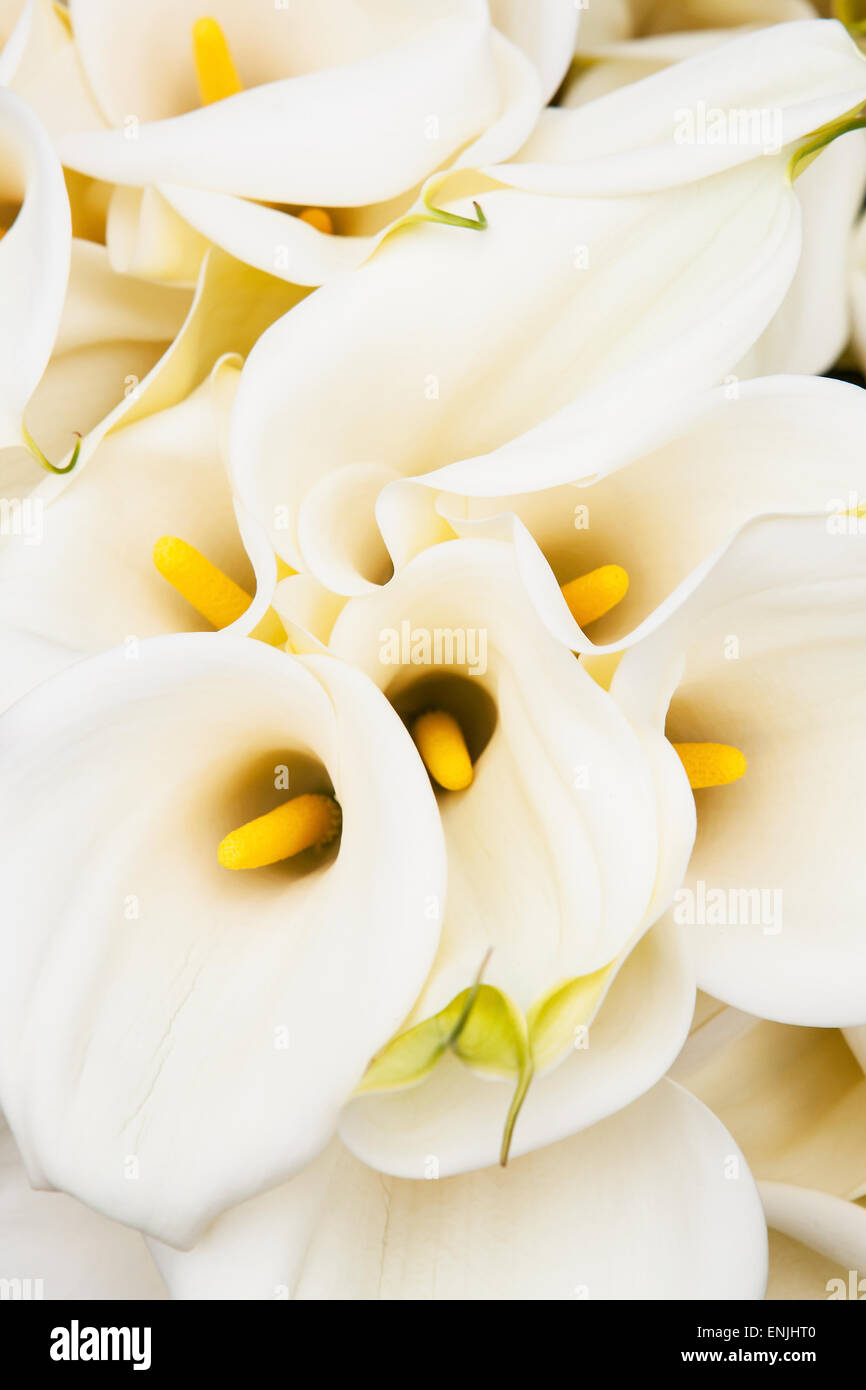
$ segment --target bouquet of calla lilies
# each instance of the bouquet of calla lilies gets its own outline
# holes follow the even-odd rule
[[[560,1300],[859,1298],[866,1296],[866,875],[862,872],[866,575],[866,7],[772,0],[207,0],[1,0],[0,22],[0,1285],[53,1299]]]

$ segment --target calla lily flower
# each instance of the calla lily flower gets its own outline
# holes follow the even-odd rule
[[[762,1017],[807,1026],[857,1026],[866,1018],[866,972],[859,884],[851,869],[859,853],[852,799],[858,797],[859,688],[866,662],[863,622],[866,552],[857,502],[832,498],[819,514],[767,517],[747,524],[693,583],[692,592],[656,631],[628,649],[617,667],[610,689],[626,712],[683,741],[723,735],[748,757],[749,771],[734,787],[699,793],[697,842],[683,888],[672,912],[690,931],[700,986],[728,1003]]]
[[[541,625],[521,586],[511,546],[492,541],[453,541],[423,552],[383,591],[348,602],[333,627],[328,650],[364,670],[407,722],[436,785],[448,851],[449,895],[440,954],[398,1036],[372,1063],[340,1129],[345,1141],[364,1161],[398,1176],[423,1177],[427,1153],[435,1151],[443,1175],[480,1167],[567,1136],[627,1104],[662,1077],[689,1029],[694,987],[681,933],[674,928],[633,948],[670,902],[689,858],[694,830],[694,802],[680,758],[665,740],[624,719],[615,703]],[[500,1087],[477,1080],[478,1073],[508,1081]],[[288,621],[280,585],[274,602]],[[591,1024],[592,1044],[585,1050],[582,1038]]]
[[[20,476],[22,497],[0,546],[0,625],[4,655],[0,708],[78,654],[163,633],[213,627],[154,570],[153,547],[164,536],[183,536],[246,592],[250,606],[234,630],[250,632],[264,616],[277,575],[273,553],[232,497],[225,470],[228,415],[238,378],[240,357],[264,326],[304,293],[214,251],[205,263],[195,299],[178,335],[152,368],[86,435],[73,472],[47,476],[29,459]],[[122,302],[112,304],[103,249],[81,243],[82,289],[95,291],[69,297],[58,342],[73,345],[87,335],[90,323],[117,324],[118,347],[126,364],[132,359],[121,329],[128,316]],[[81,378],[74,365],[78,357],[91,390],[101,379],[103,367],[90,348],[58,355],[59,389],[46,397],[46,437],[50,403],[63,405],[63,383]],[[150,285],[153,301],[179,291]],[[74,398],[77,410],[87,398],[84,392]],[[32,488],[34,470],[43,480]]]
[[[376,516],[376,502],[387,483],[413,476],[460,496],[506,496],[606,474],[668,432],[670,418],[696,391],[714,386],[742,356],[775,311],[787,288],[799,257],[799,207],[787,180],[783,157],[749,163],[694,185],[631,198],[591,199],[539,196],[500,188],[482,195],[488,228],[475,236],[445,226],[414,225],[385,243],[366,266],[311,296],[262,336],[245,365],[233,415],[231,458],[235,490],[283,560],[341,595],[363,593],[387,578],[407,522],[402,517],[393,542]],[[412,537],[416,549],[442,536],[442,525]],[[459,199],[453,207],[471,214],[471,199]]]
[[[363,675],[328,657],[297,658],[228,634],[197,634],[151,640],[76,665],[21,701],[5,715],[0,736],[9,814],[0,1016],[0,1095],[33,1184],[68,1192],[105,1214],[180,1247],[189,1246],[220,1213],[294,1174],[325,1146],[369,1059],[409,1010],[436,954],[444,892],[444,852],[434,797],[409,737],[388,703]],[[285,796],[274,787],[289,787],[293,803],[337,801],[342,813],[340,838],[287,864],[254,873],[230,873],[220,837]],[[25,806],[30,797],[39,802],[40,836],[30,834],[34,815]],[[53,780],[50,806],[40,792],[45,774]],[[254,858],[256,829],[240,837]],[[94,834],[104,848],[93,857]]]
[[[240,1205],[216,1220],[189,1253],[150,1239],[151,1266],[139,1237],[61,1195],[30,1192],[11,1151],[0,1196],[0,1225],[8,1269],[26,1271],[38,1254],[45,1298],[116,1297],[193,1299],[330,1300],[552,1300],[761,1298],[766,1280],[767,1234],[755,1186],[732,1138],[702,1104],[668,1081],[622,1112],[570,1140],[515,1161],[508,1171],[490,1169],[441,1183],[382,1178],[335,1143],[296,1178]],[[509,1259],[502,1259],[502,1229],[508,1229]]]
[[[844,266],[846,242],[866,185],[866,134],[836,143],[823,159],[806,169],[795,185],[804,213],[802,260],[786,299],[763,335],[737,370],[742,377],[778,372],[822,372],[832,365],[846,344],[849,328]],[[639,6],[593,5],[581,28],[578,58],[559,105],[576,107],[729,40],[732,26],[770,25],[786,20],[806,19],[815,12],[801,0],[749,0],[737,5],[712,0],[700,6],[669,4],[643,13]],[[722,141],[725,113],[706,99],[693,115],[704,114],[703,126],[695,120],[695,139],[701,131],[716,144]],[[769,133],[782,114],[776,106],[755,104],[740,109],[742,135],[750,122]],[[789,26],[785,35],[797,36],[804,28]]]
[[[507,1171],[490,1169],[439,1183],[384,1179],[339,1150],[318,1161],[318,1169],[234,1211],[215,1224],[189,1255],[150,1246],[173,1297],[399,1300],[588,1300],[646,1298],[761,1298],[766,1278],[766,1230],[752,1181],[729,1135],[706,1109],[670,1082],[663,1082],[633,1105],[581,1134],[514,1162]],[[503,1259],[502,1230],[508,1231],[508,1259]],[[435,1177],[435,1154],[430,1154],[428,1178]]]
[[[768,1299],[862,1299],[862,1272],[866,1264],[866,1211],[862,1204],[866,1181],[862,1142],[866,1095],[864,1031],[792,1028],[763,1021],[700,995],[693,1032],[670,1074],[713,1109],[734,1135],[758,1181],[771,1233]]]
[[[254,13],[238,0],[219,0],[204,11],[199,0],[142,5],[130,1],[74,0],[71,14],[77,52],[107,127],[101,131],[68,129],[58,144],[64,164],[100,179],[133,188],[155,187],[170,206],[202,236],[259,268],[297,283],[316,284],[363,261],[396,218],[414,203],[421,184],[440,167],[468,157],[467,146],[486,161],[507,158],[521,145],[570,64],[577,24],[577,8],[568,0],[543,0],[528,23],[522,6],[502,0],[490,10],[482,0],[410,0],[398,7],[369,0],[322,0],[314,6],[296,2]]]
[[[866,488],[861,442],[866,425],[866,398],[859,388],[837,380],[780,376],[729,384],[696,396],[669,419],[667,438],[616,471],[588,485],[562,487],[506,498],[468,499],[441,493],[428,484],[392,484],[379,501],[379,515],[390,519],[411,512],[417,533],[431,532],[437,523],[460,536],[513,541],[523,583],[545,625],[564,644],[588,656],[595,675],[624,648],[653,632],[687,597],[738,531],[751,519],[776,512],[830,513],[845,507]],[[574,578],[613,564],[628,575],[627,591],[585,631],[568,599]]]

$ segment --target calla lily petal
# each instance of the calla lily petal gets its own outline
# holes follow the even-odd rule
[[[21,428],[24,409],[48,362],[62,311],[70,264],[71,220],[62,171],[47,134],[29,108],[9,90],[0,90],[0,145],[4,158],[0,202],[21,203],[13,222],[0,241],[0,287],[6,327],[0,351],[0,445],[20,445],[24,442]]]
[[[843,1267],[859,1271],[866,1267],[866,1209],[823,1192],[782,1183],[762,1182],[759,1189],[769,1225],[831,1259]]]
[[[693,187],[632,199],[573,201],[498,190],[482,195],[488,228],[477,234],[420,223],[397,232],[358,272],[327,285],[263,335],[246,363],[233,417],[232,465],[236,489],[288,565],[313,572],[326,586],[342,593],[364,592],[371,576],[345,573],[351,554],[339,566],[314,564],[298,537],[298,517],[306,495],[337,469],[375,463],[396,477],[421,476],[434,487],[468,496],[500,496],[605,474],[670,430],[670,416],[694,390],[713,386],[756,338],[784,296],[799,254],[799,208],[779,162],[754,162]],[[329,549],[379,535],[374,516],[354,513],[351,542],[329,526]],[[338,412],[325,408],[340,381],[352,381]],[[381,410],[381,380],[390,381],[388,410]],[[580,248],[589,255],[587,268],[574,268]],[[471,198],[452,205],[471,216]],[[670,241],[671,220],[679,226],[675,244]],[[278,528],[273,518],[285,514],[289,524]]]
[[[646,1298],[761,1298],[766,1278],[766,1231],[755,1187],[730,1136],[706,1109],[670,1082],[663,1082],[634,1105],[580,1135],[514,1162],[507,1171],[490,1169],[441,1183],[385,1181],[380,1177],[339,1151],[326,1159],[333,1167],[323,1195],[310,1193],[311,1179],[302,1176],[303,1191],[291,1183],[234,1211],[210,1229],[199,1247],[187,1255],[153,1249],[174,1297],[251,1298],[290,1297],[299,1300],[593,1300]],[[316,1225],[309,1235],[309,1207],[317,1199]],[[508,1258],[503,1258],[502,1231],[508,1231]],[[435,1177],[435,1154],[431,1154],[428,1176]]]
[[[423,552],[385,589],[346,604],[334,626],[328,649],[364,670],[385,691],[408,722],[429,707],[428,683],[436,676],[460,680],[452,709],[473,747],[474,781],[465,793],[439,799],[449,853],[449,904],[440,958],[413,1012],[413,1022],[435,1014],[471,983],[488,948],[495,948],[483,977],[525,1010],[555,985],[607,966],[650,919],[646,918],[659,870],[659,847],[669,826],[661,824],[653,768],[640,738],[611,700],[539,623],[521,588],[511,548],[492,541],[453,541]],[[694,814],[678,806],[672,818],[683,833],[684,849],[672,878],[665,875],[665,899],[668,903],[687,859]],[[629,845],[630,872],[621,875],[622,843]],[[685,778],[671,762],[671,776],[683,787]]]
[[[21,1297],[82,1300],[158,1300],[166,1298],[165,1288],[140,1234],[111,1221],[64,1194],[35,1192],[30,1186],[11,1133],[0,1116],[0,1234],[4,1279],[22,1281]]]
[[[581,196],[648,191],[710,176],[749,160],[765,158],[862,105],[866,97],[866,61],[844,27],[836,21],[815,19],[779,25],[739,36],[580,107],[548,111],[514,164],[508,166],[506,182],[523,190]],[[711,138],[708,128],[721,114],[721,123]]]
[[[866,658],[863,600],[866,589],[866,552],[858,516],[843,514],[768,518],[746,525],[668,622],[622,657],[610,688],[627,713],[641,707],[659,725],[669,707],[666,732],[675,742],[699,738],[724,726],[726,738],[747,753],[749,775],[721,795],[703,792],[695,852],[675,909],[692,928],[699,983],[715,996],[758,1015],[802,1025],[845,1026],[864,1022],[866,987],[860,896],[850,870],[858,855],[856,803],[860,719],[857,693]],[[816,859],[813,807],[822,805],[822,855]]]
[[[104,1213],[185,1247],[221,1212],[298,1171],[328,1142],[343,1102],[360,1079],[367,1060],[403,1019],[435,955],[444,890],[444,859],[435,802],[410,740],[386,701],[362,675],[327,657],[296,659],[255,642],[204,634],[143,641],[134,660],[121,650],[79,664],[30,695],[4,716],[2,761],[14,816],[3,832],[9,856],[4,931],[17,939],[15,956],[4,948],[0,1083],[4,1108],[35,1183],[68,1191]],[[343,810],[342,835],[336,857],[308,876],[281,867],[232,877],[217,863],[216,846],[226,830],[256,814],[277,765],[291,759],[292,792],[304,791],[309,757],[318,758]],[[117,816],[130,778],[137,789],[133,814]],[[113,838],[113,853],[93,859],[93,834]],[[25,804],[34,795],[40,801],[38,843]],[[46,804],[39,765],[51,770],[52,796]]]
[[[168,183],[290,204],[340,207],[382,201],[416,185],[497,117],[498,97],[487,6],[479,0],[442,0],[434,9],[415,0],[399,7],[346,5],[345,0],[323,0],[313,17],[307,5],[260,12],[252,25],[244,6],[219,2],[209,10],[225,32],[245,89],[227,99],[198,108],[188,38],[200,11],[199,0],[155,7],[77,0],[72,13],[80,52],[91,84],[110,121],[118,124],[131,114],[138,123],[132,139],[125,130],[67,135],[59,144],[64,162],[96,177],[137,186]],[[140,56],[157,43],[159,60],[143,63]]]

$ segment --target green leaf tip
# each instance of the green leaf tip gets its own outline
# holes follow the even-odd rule
[[[788,176],[792,183],[813,161],[822,151],[842,135],[866,128],[866,114],[848,114],[822,127],[792,154],[788,164]]]
[[[76,442],[69,463],[61,467],[52,463],[38,446],[30,433],[22,422],[22,434],[27,448],[36,461],[47,471],[59,475],[70,473],[74,468],[79,458],[81,447],[81,434],[76,431]]]
[[[475,230],[486,230],[489,224],[486,217],[479,203],[474,198],[472,204],[476,214],[476,218],[470,218],[435,207],[425,198],[425,205],[428,209],[428,213],[411,213],[403,220],[402,225],[426,221]]]

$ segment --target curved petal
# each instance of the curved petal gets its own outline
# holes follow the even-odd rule
[[[66,1195],[33,1191],[10,1131],[0,1117],[0,1242],[4,1280],[21,1280],[30,1297],[51,1300],[161,1300],[167,1293],[140,1234],[121,1226]]]
[[[245,365],[233,418],[232,464],[237,491],[289,566],[309,570],[330,589],[363,592],[369,579],[313,564],[298,538],[298,516],[305,497],[333,470],[374,462],[397,477],[421,476],[435,487],[469,496],[500,496],[607,473],[669,430],[671,415],[694,390],[712,386],[755,339],[783,297],[799,255],[798,205],[778,164],[766,160],[684,189],[634,199],[588,200],[547,199],[501,190],[482,194],[488,228],[482,232],[416,223],[388,239],[362,269],[325,286],[262,336]],[[351,542],[379,534],[374,514],[355,514]],[[389,381],[388,410],[382,410],[381,381]],[[672,220],[680,229],[674,244],[669,237]],[[472,214],[469,199],[453,205]],[[331,550],[343,534],[329,532]]]
[[[762,1182],[759,1188],[768,1224],[778,1230],[833,1260],[846,1271],[850,1268],[858,1272],[866,1267],[866,1210],[853,1203],[820,1191],[773,1182]]]
[[[410,740],[385,700],[360,674],[327,657],[293,658],[263,645],[222,635],[191,635],[141,643],[133,660],[122,650],[78,664],[13,707],[0,726],[9,822],[3,829],[6,895],[0,1073],[3,1105],[33,1178],[175,1245],[189,1245],[219,1213],[295,1173],[324,1146],[371,1053],[394,1031],[418,991],[436,948],[440,924],[428,904],[444,900],[444,858],[434,798]],[[225,830],[259,812],[274,769],[292,760],[293,791],[332,785],[344,812],[340,849],[309,876],[278,868],[234,878],[217,863],[216,846]],[[40,838],[35,842],[25,803],[39,802]]]
[[[92,86],[114,124],[125,122],[125,130],[65,135],[59,146],[65,164],[112,182],[138,185],[168,183],[269,201],[342,207],[382,201],[414,187],[496,118],[499,102],[488,12],[483,0],[439,0],[435,8],[425,3],[354,5],[342,0],[259,10],[250,24],[248,7],[222,0],[209,11],[223,26],[245,90],[205,107],[198,107],[189,45],[192,25],[201,15],[198,0],[146,8],[127,2],[109,5],[102,0],[77,0],[72,12],[79,48]]]
[[[761,1298],[766,1276],[766,1231],[755,1187],[729,1135],[706,1109],[672,1084],[665,1081],[634,1105],[578,1136],[514,1162],[507,1170],[490,1169],[444,1182],[385,1181],[340,1151],[334,1157],[335,1170],[318,1207],[316,1226],[300,1259],[296,1213],[302,1197],[288,1185],[229,1215],[211,1229],[201,1247],[187,1255],[156,1257],[176,1297],[272,1297],[275,1285],[295,1300],[602,1300],[698,1298],[702,1299]],[[261,1232],[261,1244],[245,1236],[244,1230]],[[435,1177],[435,1156],[432,1152],[428,1176]]]
[[[491,0],[491,17],[496,28],[526,53],[537,70],[542,88],[542,99],[545,104],[553,97],[567,71],[572,59],[578,28],[580,9],[572,0],[542,0],[529,8],[519,0]]]
[[[838,21],[813,19],[778,25],[738,36],[579,107],[550,112],[520,153],[518,162],[491,172],[511,185],[528,191],[584,196],[644,192],[704,178],[747,161],[773,155],[822,126],[860,107],[866,97],[866,63],[852,38]]]
[[[467,499],[437,495],[433,489],[410,485],[420,515],[443,517],[459,536],[493,536],[514,541],[522,579],[543,621],[556,638],[580,653],[615,652],[652,632],[687,596],[733,534],[751,518],[776,511],[833,511],[851,505],[851,498],[866,496],[866,470],[861,443],[866,426],[866,396],[860,388],[835,380],[780,376],[745,382],[734,381],[689,400],[667,423],[666,438],[619,469],[589,486],[560,488],[511,498]],[[558,588],[576,576],[613,561],[629,572],[629,590],[620,604],[593,625],[591,640],[575,622]],[[401,535],[409,531],[404,508],[400,517]],[[393,485],[379,501],[394,495]]]
[[[4,307],[4,331],[0,345],[0,445],[23,445],[21,428],[24,409],[49,360],[61,315],[70,265],[71,219],[61,168],[47,134],[26,104],[6,89],[0,90],[0,148],[3,154],[3,177],[0,186],[0,204],[21,202],[13,222],[0,241],[0,294]]]
[[[752,1013],[802,1025],[839,1026],[864,1022],[866,975],[859,879],[852,869],[860,861],[854,806],[859,796],[859,704],[866,663],[863,597],[866,592],[866,551],[859,516],[842,514],[843,500],[834,515],[769,518],[746,525],[668,622],[623,657],[610,688],[628,712],[640,707],[660,724],[675,689],[667,720],[668,735],[677,740],[720,738],[742,749],[750,763],[747,775],[734,786],[700,793],[697,841],[686,884],[674,910],[692,925],[699,983],[712,994]]]
[[[449,898],[443,939],[436,965],[412,1014],[412,1021],[430,1017],[471,984],[488,949],[495,948],[483,977],[525,1011],[554,986],[605,967],[646,927],[668,825],[661,823],[655,768],[640,738],[609,697],[541,626],[522,591],[511,548],[492,541],[453,541],[422,553],[382,590],[346,604],[331,632],[330,650],[367,672],[409,721],[448,691],[430,695],[430,679],[456,677],[455,710],[475,755],[474,782],[464,791],[439,795],[449,859]],[[678,805],[673,818],[687,844],[677,870],[685,868],[693,823]],[[622,844],[629,845],[629,874],[622,875]],[[678,880],[665,885],[665,906]],[[684,783],[681,767],[672,771]]]
[[[237,367],[227,363],[181,403],[116,430],[105,439],[74,487],[68,487],[45,508],[29,503],[41,527],[37,538],[26,533],[6,538],[0,553],[0,611],[6,621],[84,652],[173,631],[207,630],[209,626],[158,573],[152,559],[154,543],[164,535],[181,535],[251,593],[255,585],[238,529],[222,455],[222,441],[227,431],[228,405],[239,373]]]

